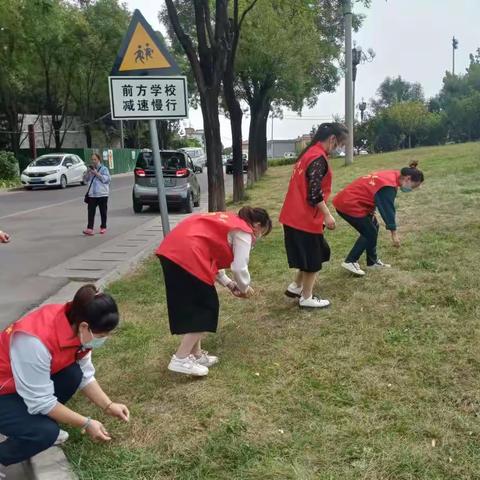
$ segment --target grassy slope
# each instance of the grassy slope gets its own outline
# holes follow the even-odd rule
[[[166,364],[177,343],[168,330],[162,277],[157,261],[148,261],[140,271],[110,287],[119,302],[123,317],[122,327],[106,348],[96,355],[97,377],[113,398],[127,402],[132,407],[132,423],[126,427],[105,419],[115,439],[109,447],[95,445],[75,432],[66,450],[81,479],[121,480],[140,479],[259,479],[369,479],[480,479],[480,428],[477,415],[480,411],[479,301],[480,229],[480,144],[467,144],[436,148],[428,148],[360,158],[348,170],[335,161],[335,191],[360,174],[376,169],[404,167],[412,157],[418,159],[428,179],[420,191],[397,198],[403,245],[399,251],[390,246],[388,234],[381,230],[380,257],[395,266],[390,272],[375,272],[362,279],[350,278],[338,265],[354,239],[353,231],[341,220],[336,231],[327,233],[334,257],[319,279],[317,291],[334,303],[331,310],[319,312],[302,312],[281,293],[292,277],[286,265],[281,230],[277,225],[272,235],[260,243],[252,254],[252,274],[257,295],[251,303],[234,299],[221,292],[221,327],[218,334],[210,336],[205,345],[222,359],[205,380],[194,380],[167,372]],[[272,168],[266,179],[250,191],[250,203],[268,208],[276,219],[292,166]],[[92,408],[78,399],[75,407],[98,416]]]

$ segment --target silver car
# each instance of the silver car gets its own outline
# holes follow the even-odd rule
[[[199,206],[201,197],[200,186],[196,176],[196,170],[189,156],[181,150],[162,150],[160,154],[168,207],[179,208],[190,214],[194,208]],[[132,195],[134,213],[141,213],[144,205],[158,207],[158,201],[157,184],[152,150],[144,150],[138,155],[134,174],[134,185]]]

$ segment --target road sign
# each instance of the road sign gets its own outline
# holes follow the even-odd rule
[[[164,235],[168,234],[170,230],[158,138],[156,119],[179,119],[188,117],[187,90],[186,77],[180,75],[181,72],[173,57],[168,51],[161,38],[150,26],[139,10],[135,10],[127,32],[123,40],[109,78],[109,85],[111,108],[111,115],[113,120],[149,120],[150,134],[157,184],[158,196]]]
[[[181,76],[171,77],[152,76],[144,77],[114,77],[109,77],[109,83],[112,119],[116,120],[135,119],[179,119],[188,117],[188,103],[186,83],[186,77]]]
[[[152,28],[145,19],[139,10],[135,10],[130,24],[122,43],[111,72],[111,76],[121,76],[132,75],[136,76],[153,75],[165,75],[169,76],[182,74],[173,57],[169,52],[159,36]]]

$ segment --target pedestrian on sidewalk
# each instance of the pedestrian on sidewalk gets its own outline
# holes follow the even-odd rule
[[[8,243],[10,240],[10,235],[7,233],[0,230],[0,243]]]
[[[386,229],[390,231],[393,244],[396,248],[400,246],[400,240],[397,232],[395,202],[398,190],[407,193],[419,187],[424,182],[424,173],[417,168],[418,162],[412,161],[409,166],[400,170],[388,170],[375,172],[357,179],[342,190],[334,197],[333,202],[338,214],[352,226],[360,235],[341,266],[356,276],[364,276],[365,272],[358,263],[361,256],[366,252],[366,265],[369,270],[389,268],[391,265],[383,263],[378,257],[376,251],[379,229],[379,225],[375,215],[377,208],[385,224]]]
[[[93,153],[91,159],[91,164],[84,176],[84,182],[90,184],[84,200],[88,207],[88,221],[87,228],[82,232],[86,235],[90,236],[94,235],[94,224],[97,206],[99,208],[101,217],[100,234],[105,234],[107,229],[107,214],[109,190],[111,179],[110,173],[107,167],[102,164],[101,158],[98,153]]]
[[[170,329],[172,334],[182,336],[181,342],[168,367],[170,371],[197,376],[204,376],[208,374],[209,368],[218,362],[218,357],[210,355],[202,349],[201,342],[207,332],[217,332],[219,312],[219,301],[215,285],[216,281],[230,290],[233,295],[240,298],[249,298],[253,293],[248,267],[250,251],[257,240],[271,232],[272,223],[268,214],[263,208],[243,207],[237,214],[230,212],[217,212],[192,215],[171,231],[156,251],[162,265],[165,282]],[[231,268],[233,280],[225,274],[225,268]]]
[[[327,202],[332,190],[332,168],[328,160],[330,154],[338,151],[344,146],[348,133],[346,127],[339,123],[325,123],[320,125],[312,140],[299,156],[293,170],[288,189],[280,215],[280,221],[284,227],[284,238],[289,267],[298,270],[294,281],[287,288],[285,294],[289,297],[299,299],[299,307],[304,308],[325,308],[330,306],[330,301],[313,296],[313,289],[318,272],[322,269],[322,264],[330,260],[330,248],[324,236],[324,227],[331,230],[335,229],[335,220],[328,209]]]
[[[112,402],[95,379],[95,369],[92,363],[92,350],[101,346],[119,323],[119,315],[116,303],[110,295],[98,292],[94,285],[85,285],[78,290],[72,302],[65,304],[52,304],[41,307],[11,325],[0,333],[0,433],[8,438],[0,444],[0,473],[6,466],[24,461],[54,445],[64,443],[68,438],[68,434],[60,429],[59,424],[66,424],[80,429],[95,441],[108,442],[111,438],[103,425],[98,421],[78,413],[65,406],[72,396],[79,390],[104,413],[124,421],[129,422],[129,411],[125,405]]]

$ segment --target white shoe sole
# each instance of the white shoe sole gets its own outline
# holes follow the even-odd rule
[[[342,268],[343,268],[350,273],[354,274],[353,275],[361,277],[365,275],[365,272],[362,271],[362,272],[355,270],[353,270],[348,267],[344,264],[341,264]]]
[[[208,369],[206,366],[207,370],[205,373],[195,372],[189,369],[184,369],[180,367],[172,367],[170,364],[167,369],[173,372],[184,374],[192,376],[200,376],[198,377],[207,376],[208,374]]]
[[[306,306],[299,304],[299,308],[306,309],[326,309],[331,307],[331,303],[327,304],[329,305],[321,306]]]
[[[300,298],[302,293],[298,294],[287,289],[284,293],[284,295],[290,298]]]
[[[208,364],[200,363],[198,364],[207,368],[209,368],[219,363],[219,360],[218,359]]]

